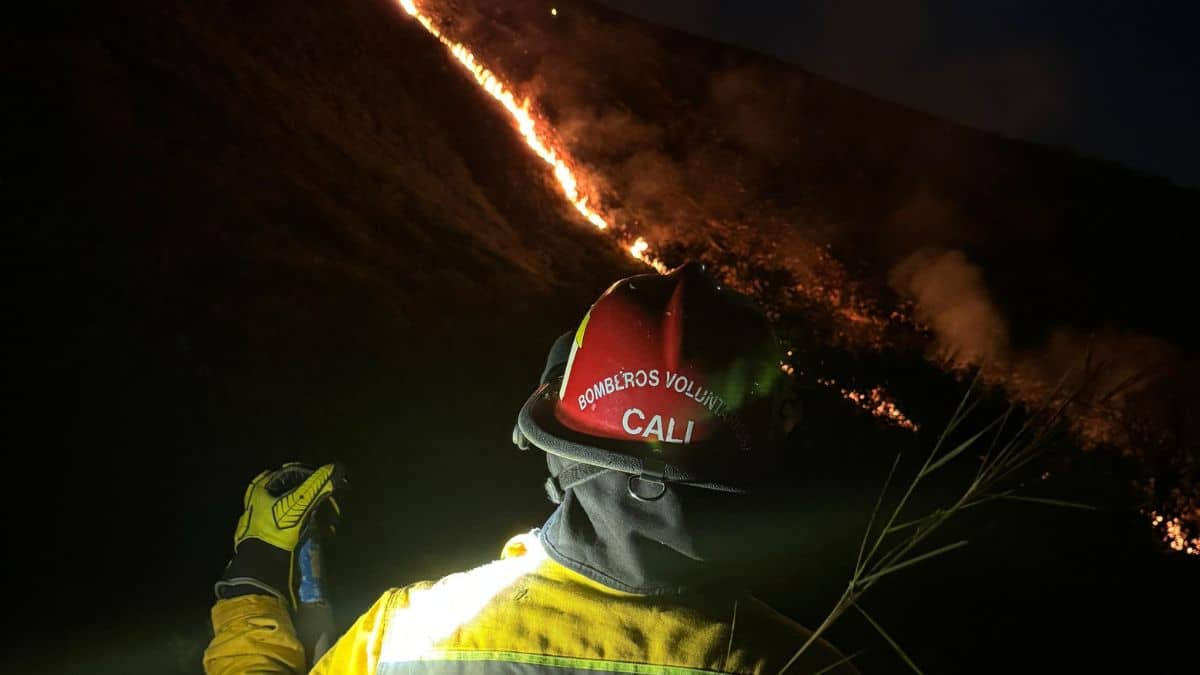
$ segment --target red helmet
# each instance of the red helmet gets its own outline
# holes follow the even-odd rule
[[[622,279],[607,290],[592,306],[570,341],[564,367],[549,363],[541,385],[520,411],[517,439],[578,464],[571,475],[557,477],[559,491],[608,469],[630,474],[630,493],[641,499],[657,499],[671,482],[724,491],[740,491],[750,470],[769,464],[782,426],[780,408],[787,389],[778,342],[764,314],[748,298],[714,283],[701,266],[690,262],[663,275],[649,274]],[[562,362],[567,346],[562,339],[550,356]]]

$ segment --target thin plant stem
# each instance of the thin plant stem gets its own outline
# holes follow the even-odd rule
[[[899,645],[883,628],[878,622],[859,605],[855,603],[854,607],[888,643],[912,670],[919,675],[923,675],[923,672]]]
[[[1078,393],[1061,396],[1069,371],[1039,408],[1028,413],[1023,423],[1011,434],[1005,433],[1017,408],[1011,404],[1004,413],[948,451],[942,452],[948,441],[980,405],[982,399],[974,395],[982,374],[978,372],[919,468],[915,473],[883,524],[879,526],[880,515],[902,457],[897,454],[876,500],[863,535],[849,583],[828,615],[778,672],[786,672],[849,608],[857,609],[915,673],[922,673],[914,662],[858,602],[866,591],[887,576],[963,547],[969,542],[962,540],[919,553],[913,553],[947,522],[964,510],[1001,499],[1073,508],[1091,509],[1086,505],[1052,499],[1015,495],[1013,490],[996,490],[998,486],[1039,456],[1044,450]],[[971,480],[953,502],[928,514],[896,523],[924,478],[981,444],[990,434],[990,439]],[[824,668],[821,672],[827,672],[850,660],[853,656]]]

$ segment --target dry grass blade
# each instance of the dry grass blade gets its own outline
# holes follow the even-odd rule
[[[964,547],[968,544],[968,540],[960,540],[960,541],[947,545],[908,559],[868,575],[859,580],[859,584],[864,586],[874,582],[878,579],[899,570],[919,563],[929,559],[956,549]]]
[[[954,459],[967,449],[974,446],[980,438],[999,426],[1005,417],[997,418],[997,419],[941,457],[922,471],[921,476],[929,475],[938,469]]]
[[[1020,495],[1007,494],[998,496],[999,499],[1026,502],[1068,508],[1093,511],[1097,510],[1095,506],[1081,503],[1047,498],[1043,498]]]
[[[824,675],[850,662],[861,654],[863,650],[861,650],[848,656],[844,657],[825,667],[811,674],[812,675]]]
[[[888,643],[901,658],[912,670],[919,675],[923,675],[923,672],[899,645],[883,628],[878,622],[859,605],[855,602],[854,607]]]
[[[863,562],[863,555],[865,551],[867,542],[873,529],[875,520],[902,456],[898,453],[894,460],[891,468],[880,492],[870,517],[861,542],[857,560],[856,560],[854,577],[856,578],[861,574]]]
[[[874,506],[861,541],[852,577],[838,601],[820,625],[779,672],[784,672],[852,606],[859,611],[914,672],[922,672],[899,646],[858,604],[867,590],[884,577],[964,546],[969,542],[962,540],[921,553],[914,552],[947,522],[966,509],[1002,499],[1081,509],[1092,507],[1061,500],[1015,495],[1012,490],[998,489],[1000,484],[1041,454],[1075,396],[1062,396],[1061,384],[1041,407],[1028,413],[1023,424],[1010,434],[1005,433],[1009,421],[1017,409],[1012,406],[944,454],[940,451],[980,405],[982,398],[974,396],[979,379],[977,374],[922,465],[913,476],[881,528],[877,526],[881,510],[898,468],[900,457],[896,457]],[[951,502],[924,515],[899,520],[923,479],[982,444],[989,434],[993,434],[980,458],[980,465],[961,493]]]

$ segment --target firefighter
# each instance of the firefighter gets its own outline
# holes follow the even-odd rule
[[[668,273],[634,276],[615,283],[593,305],[576,330],[561,337],[552,348],[540,384],[519,412],[513,442],[545,452],[550,475],[545,488],[556,507],[542,528],[509,540],[498,560],[472,570],[386,592],[313,667],[311,673],[383,674],[416,673],[776,673],[812,634],[741,590],[769,536],[754,513],[763,494],[778,489],[777,455],[795,417],[776,337],[764,315],[746,298],[714,283],[699,265],[687,264]],[[258,476],[246,492],[246,508],[235,534],[235,556],[216,588],[219,599],[211,611],[215,635],[203,658],[207,674],[306,672],[305,654],[288,612],[296,608],[292,560],[308,519],[323,503],[332,504],[341,476],[337,465],[328,465],[310,473],[296,466]],[[815,672],[843,661],[837,651],[818,639],[787,672]],[[854,672],[844,662],[832,672]]]

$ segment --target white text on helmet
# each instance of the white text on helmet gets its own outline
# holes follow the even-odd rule
[[[698,402],[714,414],[721,415],[725,406],[725,402],[719,395],[685,376],[668,370],[665,375],[664,388],[674,391]]]
[[[637,417],[639,422],[646,422],[646,414],[638,408],[630,408],[625,411],[622,417],[622,426],[625,432],[631,435],[646,438],[654,437],[661,442],[685,444],[690,442],[694,431],[694,420],[686,420],[686,428],[683,438],[678,438],[674,436],[676,429],[676,420],[672,417],[667,417],[667,425],[664,436],[663,417],[657,414],[650,417],[649,422],[643,426],[632,426],[630,422],[631,417]]]
[[[647,370],[641,369],[636,371],[622,371],[604,378],[594,383],[578,396],[579,409],[582,411],[603,397],[616,391],[635,388],[654,387],[659,386],[661,380],[658,368]]]

